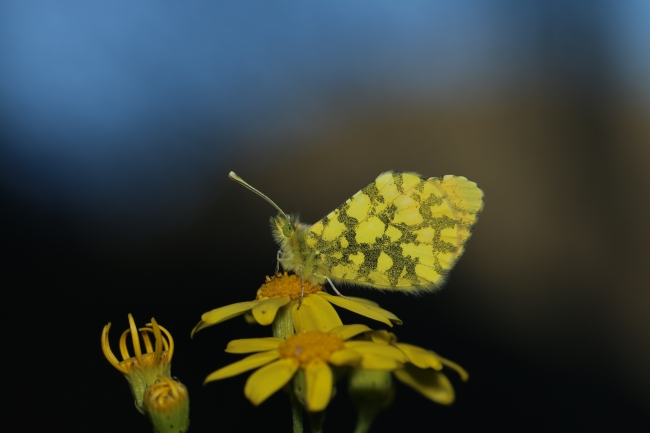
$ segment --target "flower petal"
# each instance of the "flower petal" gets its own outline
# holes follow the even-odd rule
[[[374,331],[371,335],[371,341],[382,344],[393,344],[398,340],[394,334],[384,330]]]
[[[266,364],[280,357],[278,350],[272,350],[271,351],[263,352],[252,355],[234,363],[224,367],[212,373],[205,379],[204,383],[231,377],[249,370],[257,368]]]
[[[435,370],[441,370],[443,366],[441,361],[435,353],[413,345],[402,343],[397,343],[396,347],[406,354],[410,362],[421,369],[432,368]]]
[[[200,330],[232,318],[245,313],[245,312],[250,310],[261,301],[249,301],[229,305],[215,309],[205,313],[201,316],[201,320],[192,331],[191,336]]]
[[[330,363],[337,366],[350,365],[354,365],[358,364],[362,357],[361,354],[353,350],[348,349],[344,349],[335,352],[331,355],[328,361]]]
[[[201,316],[201,320],[210,325],[218,323],[244,313],[263,301],[254,300],[256,301],[250,301],[237,303],[217,308],[205,313]]]
[[[374,310],[388,318],[390,321],[396,324],[400,325],[404,324],[402,323],[404,322],[391,312],[382,308],[378,306],[374,306],[370,305],[370,308],[374,309]]]
[[[386,318],[386,316],[375,310],[379,307],[371,306],[338,296],[333,296],[323,292],[319,292],[317,295],[333,304],[349,310],[360,315],[382,322],[392,327],[393,325],[391,321]]]
[[[434,352],[431,352],[438,357],[444,366],[449,367],[455,370],[460,376],[463,381],[467,381],[469,379],[469,375],[466,370],[465,370],[459,365],[452,361],[445,358],[441,357]]]
[[[248,353],[265,351],[277,349],[284,340],[279,338],[269,337],[264,338],[255,338],[234,340],[228,343],[228,345],[225,351],[229,353]]]
[[[258,370],[251,375],[247,381],[244,390],[246,397],[256,406],[260,404],[291,380],[295,373],[299,369],[299,364],[292,359],[281,359]]]
[[[393,359],[399,362],[407,362],[408,360],[405,354],[394,346],[380,344],[368,341],[345,341],[345,347],[356,351],[364,355],[367,354],[371,354]]]
[[[297,333],[304,331],[328,331],[331,329],[342,325],[340,318],[332,306],[325,300],[318,296],[312,295],[304,296],[302,304],[298,310],[298,303],[293,308],[293,320],[295,329]]]
[[[324,410],[330,401],[332,394],[333,375],[329,366],[319,358],[307,364],[305,369],[306,389],[306,396],[307,410],[311,412],[316,412]]]
[[[339,336],[346,340],[364,332],[371,331],[373,330],[365,325],[359,324],[354,324],[352,325],[343,325],[330,330],[330,332]]]
[[[248,312],[244,313],[244,318],[246,322],[247,323],[251,325],[256,325],[257,323],[257,322],[251,311],[246,311]]]
[[[371,354],[363,354],[360,365],[362,369],[371,370],[396,370],[400,368],[402,364],[395,360],[391,358],[384,357],[379,355]]]
[[[377,307],[380,305],[374,301],[364,298],[348,296],[348,298],[354,301],[367,305],[375,306]]]
[[[291,298],[287,296],[285,297],[273,298],[265,299],[252,308],[252,313],[256,320],[261,325],[270,325],[274,320],[278,309],[282,307],[290,302]]]
[[[380,307],[378,303],[364,298],[354,297],[347,297],[352,300],[372,307],[376,307],[375,309],[393,322],[399,325],[403,325],[403,321],[396,316],[391,312]]]
[[[402,382],[408,385],[426,397],[435,402],[442,404],[451,404],[455,398],[454,390],[451,384],[444,374],[430,369],[420,369],[410,364],[406,364],[404,368],[394,371],[395,377]]]

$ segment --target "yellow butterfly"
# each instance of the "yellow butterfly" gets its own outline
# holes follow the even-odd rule
[[[313,284],[323,284],[327,279],[335,290],[332,281],[381,289],[412,292],[431,291],[443,283],[446,275],[463,253],[465,244],[483,206],[483,192],[476,184],[461,176],[448,175],[441,178],[425,178],[415,173],[389,171],[384,173],[314,225],[303,224],[295,214],[287,215],[272,201],[232,172],[228,176],[264,198],[278,210],[279,214],[271,219],[272,232],[279,245],[278,260],[285,270],[293,271]]]

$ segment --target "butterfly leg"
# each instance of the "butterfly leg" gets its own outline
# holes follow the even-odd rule
[[[304,278],[303,274],[303,270],[302,265],[299,269],[301,279],[302,289],[298,307],[296,308],[299,309],[300,309],[304,296],[305,291]]]
[[[326,277],[325,277],[329,283],[336,294],[344,298],[349,300],[349,298],[341,294],[336,288],[330,278]]]
[[[276,276],[279,272],[280,262],[280,258],[281,250],[278,250],[276,258],[276,265],[275,274]]]

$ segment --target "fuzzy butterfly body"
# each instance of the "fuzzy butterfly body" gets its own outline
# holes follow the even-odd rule
[[[329,278],[333,281],[385,290],[395,290],[413,292],[432,290],[443,283],[446,275],[464,251],[464,246],[483,206],[483,193],[476,184],[461,176],[448,175],[441,178],[425,178],[415,173],[386,172],[315,224],[309,225],[301,223],[296,215],[287,215],[282,211],[271,220],[274,236],[281,248],[280,261],[284,269],[296,272],[312,283],[321,284]]]

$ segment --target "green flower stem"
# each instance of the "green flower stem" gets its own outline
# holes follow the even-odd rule
[[[296,301],[292,301],[278,310],[278,311],[272,325],[273,337],[285,339],[289,335],[293,335],[295,332],[293,324],[292,315],[293,307]],[[288,386],[292,411],[293,427],[293,433],[303,433],[303,421],[302,417],[303,413],[303,409],[302,405],[296,396],[293,386]]]
[[[292,412],[293,424],[293,433],[303,433],[303,406],[294,394],[293,387],[289,386],[289,392]]]

